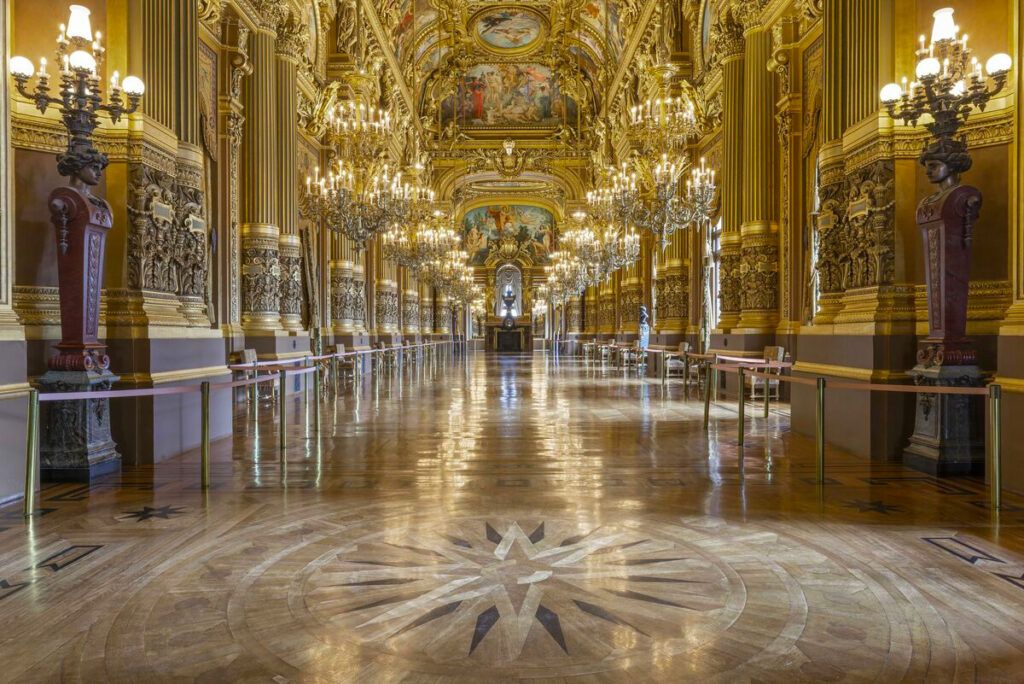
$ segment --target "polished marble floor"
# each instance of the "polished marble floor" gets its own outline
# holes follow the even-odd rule
[[[813,441],[790,433],[786,408],[750,418],[746,448],[737,448],[735,404],[716,405],[709,435],[702,430],[703,404],[681,387],[552,357],[475,355],[366,380],[322,404],[319,434],[300,395],[290,400],[289,446],[282,469],[272,404],[262,405],[257,416],[240,407],[235,438],[214,444],[213,489],[201,491],[196,452],[100,482],[46,486],[35,517],[24,522],[16,505],[0,509],[0,682],[433,682],[522,680],[624,682],[1022,681],[1024,674],[1024,499],[1010,495],[998,516],[988,510],[983,483],[970,479],[937,480],[919,473],[830,451],[826,485],[814,484]]]

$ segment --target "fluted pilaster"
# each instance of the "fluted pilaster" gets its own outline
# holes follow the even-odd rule
[[[720,311],[719,328],[727,332],[738,324],[741,307],[740,257],[741,229],[743,217],[744,139],[744,110],[748,103],[744,103],[744,56],[741,51],[724,56],[722,64],[723,76],[723,134],[722,205],[723,234],[721,242],[720,283]]]
[[[774,136],[774,74],[767,69],[771,53],[771,35],[768,29],[756,28],[746,34],[744,93],[742,204],[742,239],[740,268],[742,313],[739,327],[745,332],[771,332],[778,323],[778,240],[775,204],[774,162],[776,143]]]
[[[278,172],[276,110],[275,34],[265,26],[255,32],[250,41],[250,58],[252,65],[252,75],[246,83],[245,98],[246,125],[242,153],[242,202],[241,206],[243,265],[243,328],[247,331],[264,331],[280,329],[279,286],[281,270],[279,262],[278,189],[276,182]],[[258,241],[258,263],[249,256]],[[258,283],[259,292],[250,291]]]

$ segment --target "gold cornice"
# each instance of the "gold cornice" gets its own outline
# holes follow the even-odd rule
[[[206,367],[174,370],[170,371],[127,373],[119,374],[120,379],[119,385],[155,385],[210,378],[212,376],[222,376],[229,375],[233,372],[224,364]]]
[[[819,376],[835,377],[866,382],[889,383],[898,381],[903,383],[911,379],[907,371],[896,371],[880,369],[869,369],[838,365],[801,361],[797,361],[792,368],[792,373],[802,373]]]

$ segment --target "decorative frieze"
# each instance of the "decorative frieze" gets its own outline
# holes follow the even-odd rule
[[[131,201],[128,207],[130,226],[128,233],[128,282],[130,288],[167,292],[198,299],[201,308],[205,309],[208,282],[207,275],[209,264],[207,228],[202,190],[178,183],[170,175],[145,165],[132,165],[129,186]]]
[[[778,289],[779,251],[774,233],[744,238],[744,240],[739,268],[742,286],[741,295],[741,303],[743,311],[775,312],[778,305]]]
[[[301,328],[301,319],[303,300],[302,275],[301,242],[298,235],[281,235],[279,239],[280,291],[279,309],[283,328],[292,330]]]
[[[734,317],[739,315],[742,308],[741,296],[742,292],[741,255],[737,253],[727,253],[723,251],[720,260],[719,268],[720,300],[720,311],[723,317],[730,315]]]
[[[689,282],[685,274],[671,273],[660,276],[655,283],[656,297],[656,319],[659,329],[664,329],[666,321],[675,321],[684,326],[689,314]]]
[[[242,324],[248,329],[256,330],[277,329],[280,319],[279,307],[281,267],[279,259],[278,233],[276,227],[259,224],[248,224],[243,227],[242,244],[242,265],[241,269],[243,296],[242,305]]]

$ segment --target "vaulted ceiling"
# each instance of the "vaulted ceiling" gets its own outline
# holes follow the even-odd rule
[[[488,194],[527,193],[538,197],[579,196],[585,181],[581,175],[588,159],[579,140],[589,134],[608,106],[608,96],[622,76],[633,31],[645,23],[656,0],[384,0],[380,3],[362,0],[358,10],[373,27],[385,59],[427,148],[432,151],[442,193],[466,199]],[[510,153],[506,141],[515,143]],[[346,21],[342,10],[339,26]]]

